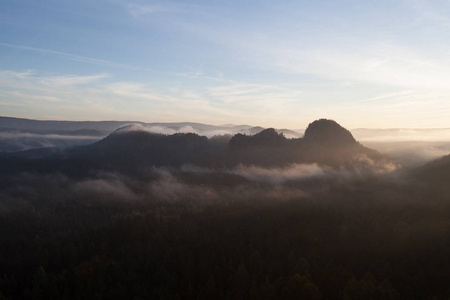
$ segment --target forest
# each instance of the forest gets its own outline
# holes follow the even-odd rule
[[[287,138],[271,128],[252,135],[240,134],[207,138],[194,134],[154,134],[125,127],[95,143],[62,149],[36,149],[0,153],[0,299],[449,299],[450,291],[447,276],[450,271],[450,186],[450,160],[447,156],[419,167],[405,168],[384,154],[365,147],[336,122],[322,119],[310,124],[303,138]]]

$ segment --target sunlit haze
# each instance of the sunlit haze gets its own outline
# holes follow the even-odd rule
[[[250,124],[256,126],[299,129],[304,128],[315,119],[326,118],[334,119],[347,128],[447,128],[450,111],[450,16],[450,2],[446,1],[194,1],[57,1],[43,0],[39,1],[2,1],[0,9],[0,115],[23,118],[65,120],[133,120],[147,122],[196,122],[212,124]]]

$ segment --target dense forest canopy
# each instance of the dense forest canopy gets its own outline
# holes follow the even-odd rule
[[[450,165],[448,156],[412,170],[404,168],[387,156],[359,144],[348,130],[331,120],[321,119],[310,124],[303,137],[289,138],[272,128],[253,134],[207,137],[192,133],[156,134],[134,127],[125,127],[92,144],[68,148],[53,148],[3,153],[0,158],[0,299],[445,299],[450,297],[446,276],[450,270],[450,192],[447,184]]]

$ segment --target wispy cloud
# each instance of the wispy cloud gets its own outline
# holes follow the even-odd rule
[[[228,55],[248,66],[260,68],[267,72],[271,71],[277,74],[307,75],[329,80],[349,81],[407,88],[420,88],[450,90],[447,80],[450,76],[450,60],[447,54],[448,47],[444,41],[440,46],[441,49],[417,41],[411,32],[401,34],[390,28],[384,20],[367,20],[367,35],[359,36],[347,28],[334,29],[330,28],[316,36],[296,27],[300,25],[284,19],[275,13],[261,27],[268,30],[254,29],[254,20],[233,19],[233,26],[217,15],[218,21],[211,24],[209,19],[193,19],[180,18],[179,23],[183,25],[177,28],[188,34],[219,45],[228,50]],[[428,34],[436,34],[435,29],[450,24],[449,18],[431,5],[425,5],[423,1],[416,1],[427,8],[425,16],[434,20],[432,25],[420,27],[422,37]],[[278,21],[285,26],[294,26],[289,32],[275,22]],[[338,27],[343,27],[336,21]],[[400,28],[400,24],[395,25]]]
[[[152,3],[127,3],[125,7],[127,11],[132,17],[137,18],[141,18],[158,13],[170,13],[173,18],[177,14],[182,14],[177,17],[188,15],[203,16],[211,16],[206,7],[192,3],[186,3],[171,1],[152,1]],[[177,23],[182,19],[176,18],[171,20]]]
[[[281,86],[246,83],[234,83],[226,85],[220,85],[208,88],[208,96],[217,99],[227,104],[242,105],[260,105],[267,99],[277,99],[278,103],[282,104],[285,99],[295,100],[303,92],[300,90],[289,89]]]
[[[137,100],[144,101],[149,101],[167,103],[177,103],[177,98],[169,93],[159,93],[142,83],[134,82],[114,82],[109,84],[104,85],[101,87],[104,91],[116,96]]]
[[[446,14],[442,12],[449,11],[450,7],[449,2],[443,1],[436,1],[412,0],[408,0],[404,2],[411,8],[415,11],[417,17],[419,22],[426,22],[431,21],[440,25],[448,27],[450,26],[450,17]]]
[[[37,95],[33,94],[14,90],[15,91],[0,91],[4,96],[11,99],[11,98],[20,99],[29,99],[27,100],[32,101],[43,102],[41,101],[48,102],[60,102],[61,100],[57,97],[49,95]],[[12,103],[6,103],[4,102],[0,104],[2,104],[6,106],[12,105]]]
[[[450,104],[446,91],[437,91],[431,94],[427,91],[405,90],[389,93],[376,93],[365,100],[343,101],[333,104],[322,105],[322,101],[333,99],[335,90],[313,91],[290,86],[261,84],[245,82],[220,83],[215,85],[195,87],[182,85],[163,87],[155,83],[128,81],[114,81],[114,77],[104,73],[85,75],[64,74],[56,76],[42,75],[35,71],[0,71],[0,94],[2,98],[1,109],[3,114],[12,116],[35,117],[46,114],[37,118],[60,119],[86,119],[97,120],[102,119],[135,120],[154,122],[176,122],[189,121],[213,124],[244,123],[266,127],[305,128],[312,120],[325,117],[332,118],[351,127],[385,127],[386,122],[391,123],[390,127],[420,127],[425,126],[443,127],[441,120],[450,112]],[[358,116],[365,121],[355,120],[352,116]]]
[[[29,70],[21,72],[19,72],[8,70],[1,70],[0,73],[0,77],[9,77],[21,79],[26,79],[36,73],[34,70]]]
[[[151,121],[193,121],[216,124],[249,122],[248,123],[267,126],[267,121],[274,119],[279,115],[284,115],[285,119],[289,119],[288,103],[294,101],[298,95],[297,91],[275,86],[268,85],[234,82],[233,84],[194,88],[180,87],[162,88],[155,84],[132,82],[114,81],[105,73],[81,76],[77,75],[62,75],[54,76],[42,75],[36,72],[22,72],[0,71],[0,92],[3,96],[3,111],[8,111],[9,103],[15,104],[21,103],[26,106],[39,106],[41,110],[82,115],[86,118],[100,119],[105,118]]]
[[[108,74],[104,73],[93,75],[88,76],[66,75],[61,76],[45,77],[40,80],[45,84],[51,86],[56,86],[54,85],[60,86],[75,85],[86,84],[94,82],[104,78],[108,77]]]
[[[414,91],[408,90],[409,91],[404,91],[392,93],[390,93],[378,95],[374,97],[369,98],[356,101],[356,103],[364,103],[380,101],[388,99],[395,99],[399,97],[410,95],[414,93]]]
[[[127,5],[128,12],[134,17],[137,18],[146,15],[165,10],[162,6],[158,5],[149,5],[143,4],[131,3]]]
[[[28,46],[5,43],[0,42],[0,46],[17,49],[20,50],[36,52],[50,55],[54,55],[66,58],[67,59],[88,64],[96,65],[113,68],[124,69],[139,70],[143,70],[143,68],[138,67],[125,64],[117,63],[112,61],[83,56],[78,55],[74,54],[47,49],[40,48]]]
[[[347,80],[407,88],[424,88],[446,90],[450,90],[447,80],[450,76],[450,63],[449,59],[433,58],[411,49],[397,45],[389,44],[364,43],[353,41],[351,47],[343,47],[306,49],[301,49],[300,45],[283,48],[267,48],[266,56],[271,58],[266,60],[271,64],[292,73],[316,75],[335,80]]]
[[[105,78],[109,77],[109,74],[105,73],[96,74],[92,75],[72,75],[74,74],[67,75],[47,76],[43,76],[34,71],[30,71],[18,72],[7,70],[0,70],[0,79],[4,80],[3,88],[8,88],[16,91],[20,91],[20,88],[26,89],[31,86],[26,84],[33,84],[36,88],[39,84],[44,89],[46,85],[53,88],[61,86],[73,86],[87,84],[95,82]]]

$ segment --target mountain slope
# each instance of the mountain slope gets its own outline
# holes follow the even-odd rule
[[[445,188],[446,190],[450,190],[449,181],[450,183],[450,155],[446,155],[446,156],[428,163],[423,166],[413,169],[411,173],[412,178],[416,180],[418,184],[425,185],[435,188]]]

